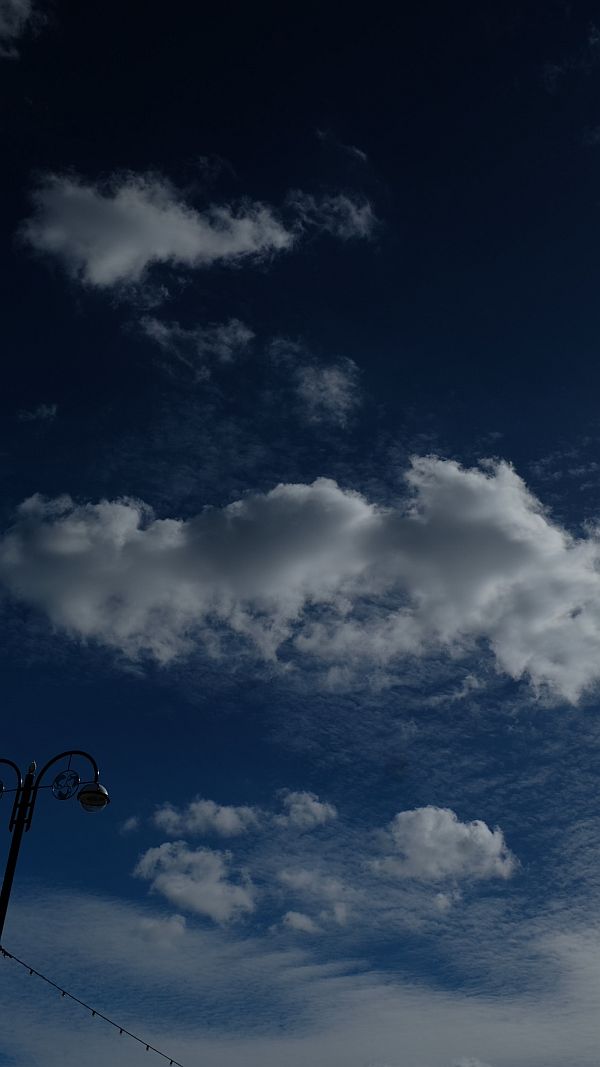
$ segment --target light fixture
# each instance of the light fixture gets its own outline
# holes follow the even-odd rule
[[[84,785],[79,792],[77,798],[84,811],[89,812],[95,812],[104,809],[110,802],[110,798],[107,789],[98,782],[95,782]]]

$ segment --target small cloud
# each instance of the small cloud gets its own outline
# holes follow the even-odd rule
[[[506,879],[512,876],[517,865],[516,859],[507,846],[500,828],[492,830],[481,819],[463,824],[452,810],[430,806],[397,813],[382,838],[389,852],[384,858],[373,862],[374,870],[400,878],[434,882],[445,879],[485,879],[495,877]]]
[[[357,365],[351,359],[343,359],[336,364],[322,365],[307,364],[297,367],[295,372],[296,392],[308,421],[317,423],[332,422],[345,427],[351,414],[360,403]]]
[[[170,804],[166,803],[159,807],[154,814],[153,819],[154,825],[168,833],[179,834],[207,834],[212,833],[225,837],[237,836],[257,826],[259,819],[257,811],[249,806],[220,805],[211,800],[196,797],[186,808],[179,810]]]
[[[176,906],[209,918],[218,923],[225,923],[255,909],[255,893],[249,878],[241,877],[235,882],[231,880],[231,854],[204,848],[190,849],[185,841],[173,841],[148,850],[141,856],[133,872],[135,876],[150,882],[151,891],[159,893]]]
[[[289,911],[282,917],[282,924],[286,927],[300,932],[312,934],[319,932],[320,927],[307,915],[297,911]]]
[[[295,792],[288,792],[283,798],[283,804],[287,814],[276,817],[277,824],[284,826],[289,826],[304,831],[311,830],[337,818],[337,810],[332,804],[320,801],[316,794],[306,791],[299,791]]]
[[[328,145],[362,164],[368,163],[368,158],[367,153],[355,145],[345,144],[337,138],[328,130],[317,128],[316,135],[321,142]]]
[[[125,820],[119,827],[119,832],[125,835],[137,832],[140,827],[140,818],[136,815],[132,815]]]
[[[38,421],[41,422],[47,422],[52,421],[56,418],[58,409],[57,404],[47,404],[43,403],[33,410],[19,410],[17,417],[19,421],[28,422]]]

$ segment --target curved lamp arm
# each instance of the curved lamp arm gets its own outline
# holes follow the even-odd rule
[[[68,750],[57,755],[48,761],[37,774],[34,787],[35,791],[40,787],[41,781],[48,769],[56,763],[65,758],[71,756],[79,756],[87,759],[93,769],[94,775],[93,782],[99,782],[99,768],[94,758],[87,752],[80,750]]]
[[[12,760],[4,758],[0,758],[0,764],[8,765],[13,769],[16,775],[17,779],[17,789],[22,788],[23,782],[22,775],[19,767]]]
[[[38,793],[42,780],[49,769],[55,764],[68,757],[78,756],[87,760],[90,764],[93,770],[93,779],[94,783],[99,783],[99,768],[94,758],[88,753],[82,750],[69,750],[60,753],[49,760],[38,773],[33,786],[31,802],[25,827],[26,830],[29,830]]]

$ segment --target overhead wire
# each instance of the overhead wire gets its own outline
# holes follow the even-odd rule
[[[36,976],[59,992],[62,998],[68,998],[90,1012],[92,1017],[97,1017],[120,1031],[120,1034],[129,1037],[145,1047],[147,1052],[153,1052],[167,1061],[171,1067],[184,1067],[177,1060],[153,1046],[144,1039],[134,1034],[99,1011],[83,1001],[37,970],[0,946],[0,952],[4,958],[11,960],[29,972],[29,976]]]

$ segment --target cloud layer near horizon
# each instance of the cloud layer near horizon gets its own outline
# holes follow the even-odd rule
[[[493,652],[498,668],[516,680],[523,677],[571,702],[600,679],[600,543],[594,530],[578,540],[552,521],[509,464],[500,462],[481,469],[465,469],[455,462],[424,456],[414,459],[407,474],[408,494],[396,507],[381,507],[325,478],[307,484],[282,484],[266,494],[251,494],[221,509],[206,509],[191,519],[157,519],[145,505],[133,499],[78,506],[68,497],[48,501],[34,495],[20,507],[16,522],[0,541],[0,581],[12,595],[46,612],[53,624],[80,638],[96,640],[133,658],[147,653],[163,664],[201,645],[215,654],[219,633],[241,636],[265,658],[303,656],[330,666],[393,666],[406,658],[444,649],[455,655],[470,651],[483,640]]]

